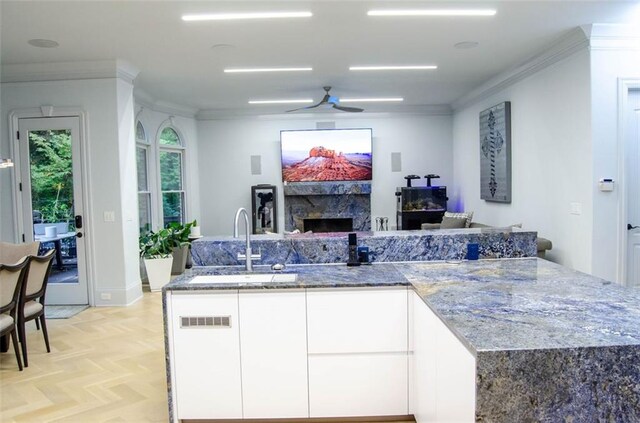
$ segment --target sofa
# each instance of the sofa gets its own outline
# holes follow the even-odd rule
[[[551,250],[552,248],[552,242],[545,238],[537,237],[537,256],[541,258],[545,258],[546,251]],[[431,230],[440,229],[440,223],[425,223],[421,225],[421,229],[426,230]],[[478,228],[496,228],[489,225],[475,222],[471,222],[469,228],[469,229]],[[516,225],[510,227],[521,227]]]

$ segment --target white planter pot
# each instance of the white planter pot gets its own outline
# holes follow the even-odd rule
[[[144,260],[151,291],[157,291],[161,290],[163,286],[170,282],[171,271],[173,260],[171,256],[167,258],[145,259]]]

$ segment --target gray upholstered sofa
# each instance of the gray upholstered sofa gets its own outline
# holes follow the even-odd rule
[[[552,248],[552,242],[546,238],[538,237],[537,240],[537,256],[544,259],[546,251],[553,249]],[[424,230],[429,230],[440,229],[440,223],[425,223],[420,226]],[[480,223],[472,222],[471,221],[470,228],[491,228],[492,226]]]

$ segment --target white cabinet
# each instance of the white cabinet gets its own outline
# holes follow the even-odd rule
[[[330,289],[308,290],[307,301],[309,348],[309,354],[323,353],[394,352],[407,352],[407,287],[387,288]]]
[[[383,354],[309,355],[309,383],[310,413],[311,417],[340,417],[363,416],[407,415],[407,353]]]
[[[170,296],[172,348],[172,355],[175,407],[177,418],[184,419],[242,418],[242,405],[240,367],[240,343],[238,321],[238,291],[227,291],[211,292],[204,294],[190,293],[181,294],[174,293]]]
[[[306,326],[305,295],[304,290],[252,291],[241,290],[239,295],[240,335],[243,403],[244,418],[303,418],[309,416],[308,406]]]
[[[307,310],[309,369],[309,408],[311,417],[334,417],[404,415],[408,414],[407,347],[407,288],[403,287],[391,289],[361,289],[307,290]]]
[[[440,423],[456,423],[473,422],[475,418],[475,358],[447,327],[416,293],[411,292],[412,304],[412,341],[413,351],[410,370],[412,377],[410,385],[411,411],[414,415],[417,423],[435,422]]]

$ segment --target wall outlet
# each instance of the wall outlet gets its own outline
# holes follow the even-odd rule
[[[101,300],[111,300],[111,294],[109,293],[101,293],[100,296]]]
[[[107,222],[115,222],[115,212],[113,211],[104,211],[104,221]]]
[[[582,213],[582,203],[577,202],[574,202],[570,203],[570,214],[575,215],[581,215]]]

